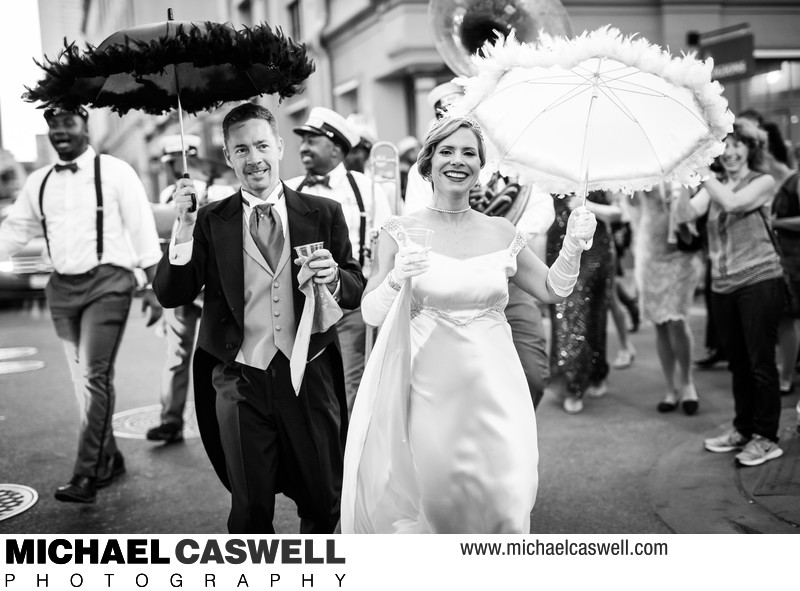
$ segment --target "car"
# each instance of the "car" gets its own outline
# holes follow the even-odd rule
[[[53,269],[47,250],[46,242],[43,237],[37,237],[32,240],[8,261],[0,262],[0,301],[20,301],[44,298],[44,289],[48,282]],[[9,205],[0,206],[0,223],[6,217]]]
[[[42,236],[34,238],[8,261],[0,262],[0,301],[11,302],[45,298],[44,290],[53,269],[47,250],[46,242]],[[155,220],[160,244],[162,251],[166,250],[170,241],[173,225],[175,221],[175,209],[173,205],[166,205],[151,203],[151,207]],[[6,216],[9,205],[0,205],[0,223]]]

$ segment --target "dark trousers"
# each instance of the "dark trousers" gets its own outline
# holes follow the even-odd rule
[[[764,281],[741,288],[730,294],[712,293],[712,307],[717,333],[725,347],[732,376],[732,387],[735,405],[734,427],[744,436],[749,437],[755,433],[777,442],[781,405],[778,375],[775,356],[778,324],[784,301],[784,287],[782,277]]]
[[[704,294],[704,300],[707,310],[705,333],[705,346],[708,351],[716,350],[724,354],[723,341],[719,338],[718,333],[715,327],[715,316],[713,312],[713,306],[711,285],[712,283],[710,259],[706,258],[705,269]]]
[[[101,265],[86,273],[75,275],[52,274],[46,292],[56,332],[64,345],[73,378],[80,408],[80,435],[74,474],[105,479],[110,473],[114,454],[117,450],[112,428],[112,418],[115,402],[115,392],[113,384],[115,360],[124,331],[135,285],[133,273],[129,270],[109,265]]]
[[[549,372],[549,362],[546,339],[540,310],[535,299],[515,285],[510,283],[508,287],[509,300],[505,310],[506,318],[511,328],[513,342],[520,359],[526,378],[533,402],[536,408],[543,395]]]
[[[191,359],[193,351],[198,322],[201,314],[201,308],[193,303],[172,309],[164,309],[164,315],[166,324],[167,340],[167,358],[162,377],[161,400],[161,421],[182,427],[184,422],[183,416],[189,387]]]
[[[308,365],[300,395],[296,396],[291,385],[288,359],[279,352],[266,371],[237,363],[221,364],[214,368],[212,378],[216,394],[216,412],[232,495],[232,504],[228,522],[229,534],[274,534],[273,519],[276,494],[282,492],[296,503],[301,521],[301,533],[332,533],[338,524],[343,460],[343,448],[341,434],[341,410],[332,386],[334,380],[327,351]]]

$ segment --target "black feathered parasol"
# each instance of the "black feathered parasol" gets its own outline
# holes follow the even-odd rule
[[[305,45],[294,42],[278,29],[274,32],[267,24],[240,29],[221,23],[175,21],[169,8],[167,21],[128,28],[114,33],[96,47],[89,45],[82,53],[74,43],[67,44],[57,60],[45,59],[44,63],[36,62],[45,72],[45,77],[23,95],[23,100],[42,103],[41,108],[56,107],[71,110],[84,105],[98,108],[107,107],[121,115],[134,108],[153,115],[160,115],[177,108],[182,143],[184,176],[188,176],[184,138],[183,111],[191,113],[218,107],[224,102],[244,100],[263,94],[277,94],[283,99],[300,92],[302,84],[314,70],[313,62],[307,57]]]
[[[45,72],[44,78],[22,96],[28,102],[41,102],[43,107],[74,108],[78,106],[108,107],[121,115],[134,108],[156,116],[174,110],[179,99],[182,110],[191,113],[217,107],[225,101],[245,100],[260,94],[278,94],[282,99],[296,94],[305,80],[314,70],[313,62],[307,58],[305,46],[294,42],[279,29],[273,32],[267,24],[236,30],[228,23],[169,21],[133,27],[113,34],[95,48],[89,44],[84,52],[73,43],[67,45],[57,61],[46,59],[40,66]]]

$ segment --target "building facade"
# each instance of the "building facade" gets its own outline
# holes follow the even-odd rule
[[[286,178],[303,172],[298,156],[299,140],[290,130],[304,121],[312,106],[328,106],[346,116],[357,112],[373,124],[379,138],[395,142],[406,135],[424,136],[433,114],[424,97],[437,84],[453,77],[436,48],[428,0],[171,0],[176,19],[229,21],[237,27],[266,22],[305,44],[317,68],[307,81],[305,92],[280,103],[273,96],[259,99],[276,113],[287,148],[281,168]],[[698,39],[708,32],[748,23],[754,39],[755,69],[752,76],[723,82],[732,111],[753,107],[780,125],[786,137],[795,145],[800,144],[800,3],[795,0],[716,0],[562,0],[575,34],[610,24],[626,34],[636,33],[676,54],[696,50]],[[111,114],[93,115],[92,126],[100,148],[130,161],[142,174],[157,178],[152,144],[159,134],[176,132],[176,116],[148,117],[133,112],[121,118]],[[83,37],[94,45],[119,28],[167,19],[165,4],[157,0],[84,0]],[[186,130],[202,136],[206,156],[221,158],[222,139],[219,123],[227,108],[217,113],[188,118]],[[509,10],[526,3],[520,0],[444,0],[473,11],[497,4]]]

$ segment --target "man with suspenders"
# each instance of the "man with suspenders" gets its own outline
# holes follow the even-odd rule
[[[292,131],[301,136],[300,157],[308,174],[290,179],[285,184],[296,191],[330,198],[341,204],[348,226],[354,256],[361,265],[366,278],[370,273],[369,249],[372,231],[378,229],[391,214],[388,199],[380,187],[376,187],[373,195],[373,183],[367,176],[359,172],[347,170],[344,164],[345,155],[361,140],[359,133],[339,114],[327,108],[315,107],[310,112],[306,122]],[[352,411],[353,404],[364,366],[366,328],[359,309],[344,312],[344,316],[337,324],[344,366],[348,411]]]
[[[88,115],[83,108],[73,111],[49,109],[43,113],[49,128],[49,139],[60,159],[57,164],[39,169],[29,176],[0,231],[0,261],[8,259],[32,238],[43,234],[54,269],[45,291],[55,329],[65,348],[81,410],[79,446],[71,480],[56,490],[55,499],[66,502],[89,503],[96,501],[96,489],[106,486],[125,471],[124,458],[117,448],[112,429],[115,395],[113,383],[115,357],[122,337],[136,284],[133,268],[142,268],[151,282],[161,254],[155,222],[142,184],[132,166],[114,157],[96,154],[89,144]],[[150,307],[149,326],[161,316],[161,308],[151,290],[147,289],[143,296],[143,307]]]

